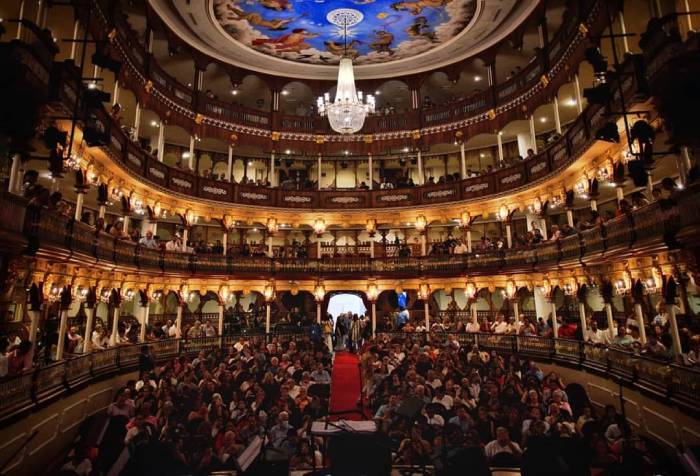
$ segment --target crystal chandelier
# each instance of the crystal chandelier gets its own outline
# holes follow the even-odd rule
[[[347,53],[347,27],[355,25],[364,19],[362,13],[353,9],[337,9],[330,12],[327,16],[329,22],[343,28],[344,48],[344,54],[340,61],[335,99],[331,103],[329,92],[317,99],[317,109],[321,116],[327,115],[332,130],[342,134],[352,134],[358,132],[363,126],[366,115],[374,112],[375,104],[373,95],[363,96],[362,91],[356,91],[352,60]]]

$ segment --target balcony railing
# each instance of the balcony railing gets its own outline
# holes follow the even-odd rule
[[[596,228],[579,232],[556,241],[549,241],[533,247],[480,251],[462,255],[431,255],[420,257],[404,257],[388,256],[377,258],[357,256],[310,258],[275,258],[212,254],[191,254],[148,249],[132,242],[115,238],[68,217],[46,210],[28,212],[24,230],[32,250],[47,253],[68,255],[94,263],[103,262],[129,268],[162,272],[210,275],[298,275],[349,275],[359,273],[369,275],[429,275],[486,274],[501,270],[525,272],[550,268],[568,262],[585,262],[617,254],[623,256],[643,250],[647,246],[655,250],[665,248],[679,230],[680,220],[677,212],[699,202],[700,189],[693,187],[680,196],[677,204],[670,207],[656,202],[635,210],[629,215],[612,219]],[[700,216],[695,214],[696,221],[684,220],[683,225],[690,228],[699,226]],[[4,197],[3,202],[10,200],[17,209],[17,197]]]

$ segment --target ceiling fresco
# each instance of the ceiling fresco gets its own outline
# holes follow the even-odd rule
[[[409,58],[444,44],[459,35],[473,21],[477,8],[477,0],[412,0],[406,1],[364,0],[212,0],[212,16],[221,28],[234,40],[261,53],[277,58],[309,64],[337,64],[345,50],[357,65],[379,64]],[[354,9],[361,21],[347,29],[347,51],[344,45],[343,28],[330,22],[327,17],[329,13],[340,8]]]

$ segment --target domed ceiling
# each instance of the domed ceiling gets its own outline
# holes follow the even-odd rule
[[[363,0],[338,1],[328,0],[260,0],[256,1],[228,0],[213,0],[214,18],[225,32],[237,41],[262,53],[289,60],[315,64],[337,64],[344,51],[357,65],[395,61],[428,51],[452,39],[464,30],[475,16],[477,0],[413,0],[409,1]],[[342,8],[354,15],[358,23],[346,29],[348,42],[344,41],[344,28],[331,22],[328,15]]]
[[[504,0],[205,0],[149,0],[150,7],[177,36],[217,60],[262,73],[300,78],[334,80],[339,60],[345,49],[343,27],[329,20],[329,14],[339,9],[352,11],[357,23],[347,28],[347,53],[354,58],[356,78],[384,78],[434,69],[476,54],[503,39],[526,19],[537,6],[538,1]]]

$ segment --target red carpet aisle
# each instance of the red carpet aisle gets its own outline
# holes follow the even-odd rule
[[[354,354],[346,352],[336,352],[333,364],[330,401],[330,412],[350,410],[356,409],[358,400],[361,392],[361,385],[359,369],[359,357]],[[360,414],[355,413],[346,414],[333,416],[333,419],[344,418],[350,420],[361,420]]]

